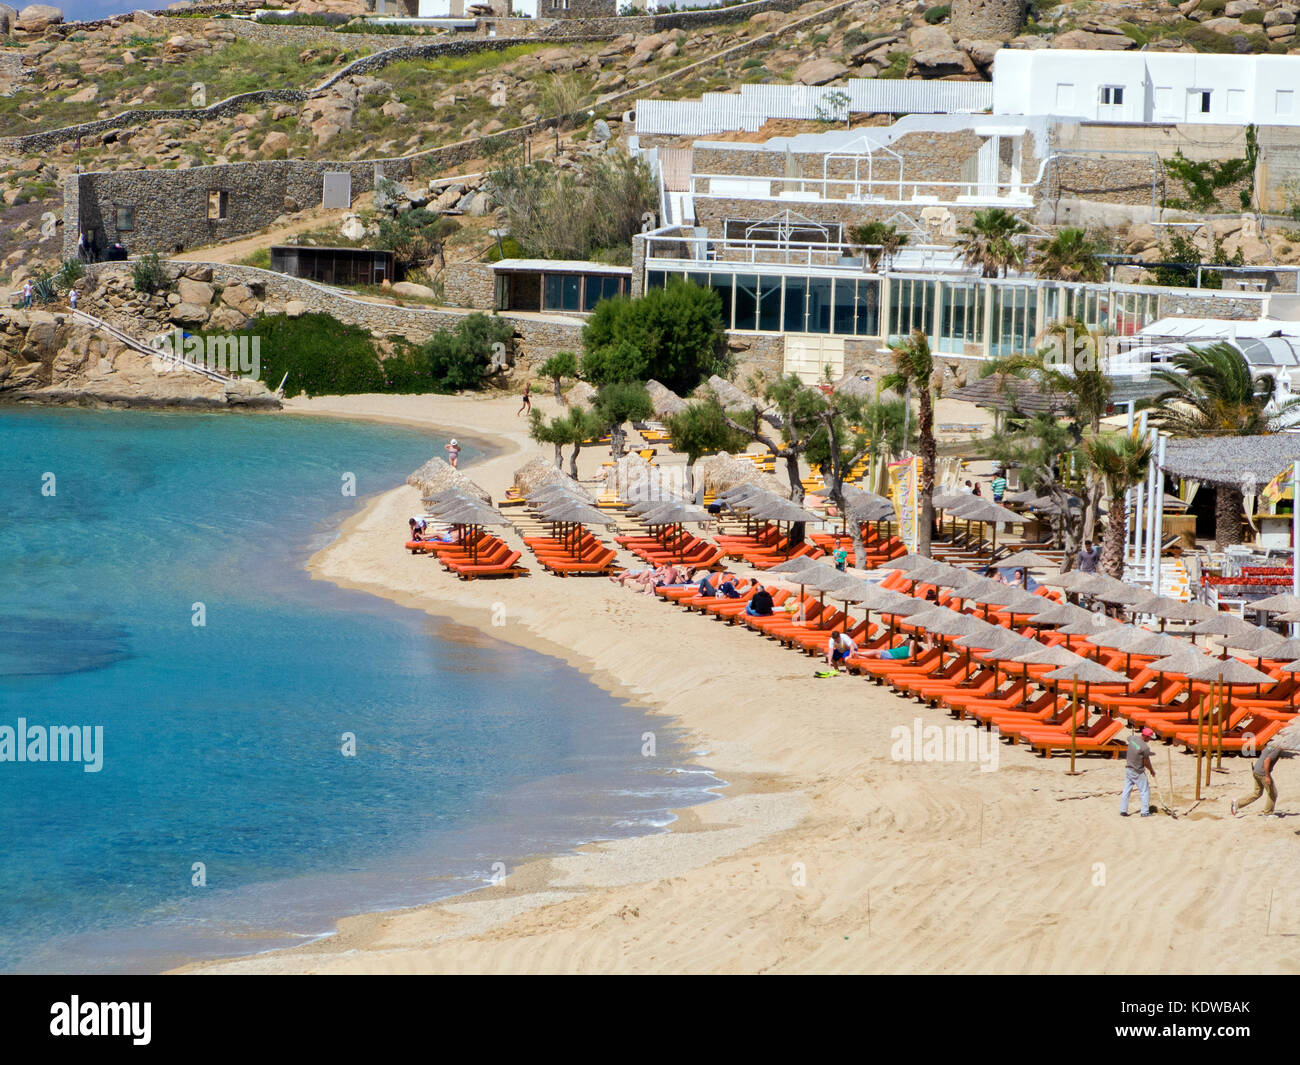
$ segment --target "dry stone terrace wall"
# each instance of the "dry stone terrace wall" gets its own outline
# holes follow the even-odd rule
[[[694,201],[696,220],[714,240],[721,235],[725,221],[729,219],[756,221],[771,218],[775,212],[786,206],[804,218],[823,223],[842,223],[846,234],[855,226],[872,221],[888,221],[901,211],[920,221],[922,212],[928,209],[949,212],[956,227],[969,225],[980,206],[918,203],[872,203],[861,204],[782,201],[736,198],[706,198],[696,197]],[[1027,217],[1029,210],[1012,207],[1011,212]]]
[[[301,302],[307,311],[327,314],[342,322],[359,326],[380,337],[400,336],[417,343],[425,341],[435,333],[455,326],[470,312],[418,307],[404,307],[352,298],[305,280],[262,269],[231,264],[178,262],[171,265],[187,270],[199,269],[210,270],[212,283],[222,286],[246,284],[261,301],[282,307],[291,301]],[[533,317],[502,314],[501,318],[510,322],[517,332],[514,351],[517,364],[521,360],[527,365],[543,361],[557,350],[576,350],[580,349],[582,321],[575,319]],[[101,263],[88,267],[88,272],[97,279],[105,273],[118,272],[129,277],[130,263]]]
[[[332,162],[280,160],[181,169],[100,172],[70,176],[65,187],[64,255],[75,254],[80,233],[96,233],[102,247],[119,240],[133,252],[170,251],[209,244],[265,227],[283,214],[320,205],[325,172],[350,172],[353,196],[372,189],[377,165],[371,162]],[[395,181],[410,179],[411,161],[398,159],[381,163],[379,172]],[[212,192],[226,192],[226,218],[209,219],[209,197]],[[133,227],[119,232],[117,213],[121,207],[133,208]]]
[[[495,303],[495,271],[490,263],[469,262],[465,263],[448,264],[442,273],[443,298],[449,306],[485,310],[491,310]]]
[[[1211,294],[1192,289],[1188,290],[1168,290],[1162,293],[1160,301],[1160,312],[1162,316],[1199,318],[1216,318],[1240,320],[1255,320],[1261,317],[1261,308],[1265,303],[1259,296],[1251,297],[1231,293]]]
[[[849,179],[854,178],[854,159],[842,157],[826,161],[820,153],[786,153],[741,147],[698,146],[694,149],[692,168],[695,173],[783,179],[820,179],[825,175],[832,178]],[[903,135],[889,145],[890,150],[903,157],[901,172],[905,185],[928,182],[955,182],[964,180],[963,171],[971,165],[984,140],[971,130],[939,132],[914,132]],[[870,165],[873,178],[888,181],[898,179],[900,172],[899,160],[883,152],[878,152]],[[1022,158],[1021,171],[1026,180],[1033,180],[1039,167],[1032,136],[1021,137]],[[858,167],[858,177],[865,179],[868,171],[864,155]]]
[[[1078,198],[1134,206],[1151,206],[1154,182],[1156,203],[1160,203],[1168,193],[1163,167],[1158,167],[1151,158],[1127,157],[1069,156],[1053,157],[1046,176],[1046,198],[1053,201],[1063,198]]]

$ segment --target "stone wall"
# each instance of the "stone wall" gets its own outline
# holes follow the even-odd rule
[[[916,183],[961,181],[984,140],[969,129],[946,132],[918,132],[905,134],[889,145],[890,150],[902,156],[902,163],[889,154],[878,153],[871,166],[872,177],[885,181],[896,181],[901,174],[908,189]],[[716,145],[694,148],[692,167],[694,173],[774,178],[773,193],[782,191],[781,178],[790,180],[790,190],[798,190],[800,178],[820,180],[824,175],[832,179],[853,180],[855,167],[853,158],[840,157],[827,162],[821,153],[787,153],[764,150],[741,144],[727,148]],[[1022,142],[1026,157],[1022,163],[1022,172],[1032,175],[1037,169],[1031,137],[1023,137]],[[865,179],[868,170],[863,161],[858,167],[858,177]]]
[[[479,262],[447,264],[441,275],[444,302],[451,307],[491,310],[495,307],[495,274],[492,264]]]
[[[425,341],[436,332],[454,327],[469,311],[462,311],[398,306],[346,297],[306,280],[262,269],[231,264],[182,262],[171,264],[186,269],[201,267],[211,270],[212,282],[223,287],[234,284],[246,284],[261,301],[282,307],[292,301],[302,302],[307,311],[328,314],[342,322],[359,326],[380,337],[401,336],[417,343]],[[551,315],[546,318],[503,314],[502,318],[512,323],[516,333],[514,352],[516,363],[522,361],[527,366],[543,361],[559,350],[580,350],[583,321]],[[105,272],[129,272],[131,264],[101,263],[88,267],[88,273],[97,278]]]
[[[821,223],[843,223],[846,238],[852,227],[872,221],[887,221],[902,211],[933,228],[935,242],[951,243],[957,228],[970,224],[976,211],[983,208],[977,205],[886,203],[841,203],[791,202],[785,205],[802,217]],[[770,218],[780,208],[770,199],[720,198],[716,199],[696,197],[695,202],[696,221],[708,230],[710,237],[720,236],[726,219],[757,221]],[[1030,212],[1024,209],[1011,208],[1012,212],[1026,217]]]
[[[1151,206],[1153,202],[1153,182],[1155,186],[1155,204],[1159,206],[1168,191],[1163,167],[1157,167],[1151,157],[1121,156],[1106,158],[1090,156],[1059,156],[1052,159],[1045,177],[1044,199],[1054,201],[1064,198],[1076,198],[1137,206]]]
[[[1295,127],[1280,127],[1264,126],[1258,128],[1259,155],[1255,173],[1255,185],[1257,204],[1262,211],[1285,214],[1300,201],[1300,130]]]
[[[952,0],[951,11],[951,34],[955,40],[1008,40],[1017,35],[1024,22],[1027,5],[1024,0]]]
[[[408,180],[413,172],[408,159],[377,163],[281,160],[198,167],[176,170],[145,170],[96,172],[70,176],[65,183],[64,256],[75,256],[79,235],[96,231],[101,247],[119,240],[132,252],[173,251],[210,244],[266,227],[281,215],[321,205],[324,173],[346,171],[352,175],[352,197],[372,189],[377,166],[382,174],[396,181]],[[226,192],[226,218],[209,219],[209,193]],[[117,225],[118,207],[134,208],[134,228],[120,232]]]
[[[763,334],[727,332],[728,349],[733,359],[732,379],[743,383],[753,374],[764,380],[772,380],[784,374],[785,362],[785,336],[780,334]],[[857,337],[844,337],[844,371],[850,373],[877,376],[893,371],[890,356],[880,354],[881,340],[877,338]]]
[[[1261,309],[1267,300],[1266,296],[1227,292],[1221,294],[1205,290],[1162,290],[1159,306],[1160,316],[1249,320],[1255,320],[1261,317]]]
[[[539,14],[542,18],[557,19],[575,19],[608,18],[617,17],[617,0],[541,0],[539,7]]]

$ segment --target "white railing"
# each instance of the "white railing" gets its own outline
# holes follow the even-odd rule
[[[729,262],[752,265],[775,265],[841,267],[860,268],[863,273],[888,272],[891,263],[880,245],[865,245],[837,241],[819,242],[792,241],[772,239],[722,239],[681,236],[647,236],[646,258],[686,264],[693,262]],[[908,269],[924,269],[928,260],[951,262],[954,252],[950,245],[907,245]],[[877,269],[870,269],[870,253],[882,253]],[[680,252],[684,245],[687,251],[684,257]],[[921,264],[915,263],[919,253]]]
[[[104,320],[80,310],[72,311],[73,319],[82,321],[111,336],[131,349],[154,359],[163,360],[170,367],[180,368],[201,374],[209,379],[223,383],[232,383],[240,379],[219,372],[185,357],[183,353],[175,353],[152,346],[129,335],[119,328]]]

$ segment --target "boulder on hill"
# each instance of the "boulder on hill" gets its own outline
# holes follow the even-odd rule
[[[51,26],[63,23],[63,14],[61,10],[53,6],[41,4],[32,4],[21,9],[12,23],[14,29],[20,32],[30,34],[38,34],[42,33]]]

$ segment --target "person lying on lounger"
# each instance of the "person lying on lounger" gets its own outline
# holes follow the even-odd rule
[[[697,585],[700,594],[705,597],[715,597],[719,596],[731,599],[740,598],[740,594],[734,583],[734,575],[724,571],[716,575],[712,583],[710,579],[711,575],[705,571],[699,578]]]
[[[626,571],[620,574],[610,575],[609,580],[614,583],[641,590],[656,579],[656,574],[662,580],[665,567],[660,566],[644,569]]]
[[[771,595],[762,585],[756,585],[755,592],[746,606],[746,613],[750,616],[763,617],[773,615],[773,600]]]
[[[928,635],[923,638],[915,638],[905,641],[894,648],[879,650],[865,650],[860,653],[863,658],[905,660],[918,656],[923,650],[928,650],[934,643]]]

